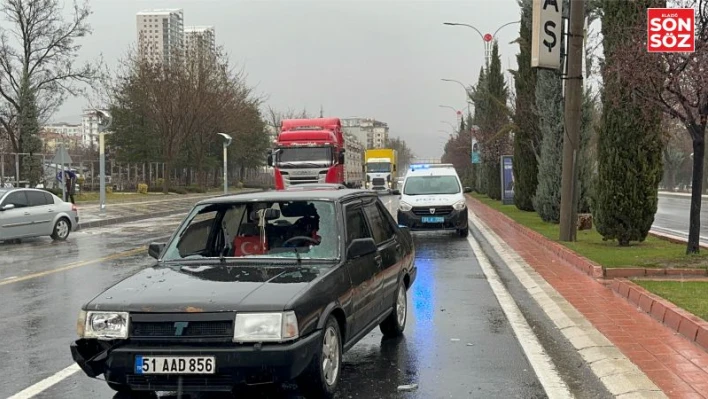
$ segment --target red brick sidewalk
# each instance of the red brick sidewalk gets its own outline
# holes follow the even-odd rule
[[[607,287],[595,279],[581,272],[553,253],[541,247],[531,239],[513,227],[503,215],[474,199],[469,197],[467,206],[532,267],[570,303],[580,312],[626,356],[635,364],[658,386],[671,398],[708,398],[708,353],[675,333],[617,295]]]

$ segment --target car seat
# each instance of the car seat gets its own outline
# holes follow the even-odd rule
[[[264,253],[267,249],[267,243],[265,249],[261,244],[261,240],[259,227],[254,223],[245,223],[240,226],[239,234],[235,237],[233,242],[234,254],[236,257],[251,255],[259,255]]]

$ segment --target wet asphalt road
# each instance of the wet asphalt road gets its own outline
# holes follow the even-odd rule
[[[418,276],[409,294],[409,316],[404,338],[385,341],[377,328],[345,355],[338,398],[545,398],[544,390],[526,358],[467,241],[447,233],[415,233]],[[152,263],[145,250],[131,252],[128,256],[90,263],[95,259],[134,249],[170,234],[180,220],[179,216],[74,233],[66,243],[53,244],[49,239],[32,240],[21,244],[0,246],[0,298],[4,299],[0,313],[0,343],[0,398],[8,397],[58,372],[73,364],[68,347],[75,338],[75,321],[80,306],[111,284]],[[89,379],[80,370],[35,396],[39,398],[113,398],[115,393],[103,382]],[[516,288],[517,296],[525,301],[522,307],[537,330],[556,347],[554,359],[574,372],[583,368],[577,364],[577,356],[555,336],[552,327]],[[301,398],[295,385],[287,384],[281,386],[252,388],[235,396],[251,398]],[[579,374],[568,378],[579,380],[571,388],[586,393],[577,397],[605,397],[595,382]],[[419,384],[413,392],[398,392],[398,385]],[[382,197],[390,210],[395,210],[395,197]],[[177,393],[160,393],[162,398],[178,398]],[[199,395],[204,398],[225,397],[221,395]],[[509,277],[510,290],[514,296],[513,281]]]
[[[690,196],[684,196],[666,195],[660,194],[657,212],[655,218],[652,228],[657,231],[681,237],[687,239],[689,226],[690,200]],[[701,210],[701,231],[700,229],[701,242],[708,244],[708,200],[703,199]]]

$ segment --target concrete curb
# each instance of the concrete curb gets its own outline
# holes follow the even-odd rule
[[[490,211],[490,217],[494,218],[501,222],[510,226],[533,240],[545,249],[550,251],[559,257],[584,273],[594,278],[604,278],[604,271],[602,266],[578,254],[566,247],[550,240],[541,234],[522,225],[500,212],[488,206],[475,198],[468,196],[469,201]]]
[[[687,198],[689,198],[693,195],[690,193],[683,193],[671,192],[659,191],[658,194],[659,196],[674,197]],[[702,195],[702,199],[708,199],[708,195],[703,194],[705,195]]]
[[[668,241],[673,243],[680,244],[687,244],[687,239],[681,237],[660,232],[656,231],[650,230],[649,235],[653,236],[653,237]],[[699,243],[700,248],[704,249],[708,249],[708,244]]]
[[[147,213],[99,220],[95,220],[87,222],[79,222],[79,223],[75,231],[79,231],[83,229],[101,227],[118,224],[126,223],[155,218],[166,217],[181,214],[186,214],[192,206],[185,209],[175,209],[159,212]],[[190,197],[198,199],[195,203],[205,199],[218,197],[224,194],[218,195],[198,196]],[[245,189],[241,191],[233,194],[240,194],[263,191],[259,189]],[[162,201],[151,201],[152,203],[159,202],[169,202],[169,200]],[[189,198],[182,197],[181,200],[191,199]],[[121,205],[119,202],[114,205]]]
[[[117,224],[128,223],[147,219],[165,217],[180,214],[185,214],[190,210],[173,210],[160,212],[156,212],[148,214],[141,214],[100,220],[96,220],[82,223],[80,222],[76,230],[77,231],[84,229],[108,226]]]
[[[653,318],[674,331],[680,334],[703,349],[708,351],[708,322],[656,295],[651,293],[638,285],[626,279],[615,279],[610,285],[611,289],[621,297],[627,300],[638,307],[638,309],[648,314]]]

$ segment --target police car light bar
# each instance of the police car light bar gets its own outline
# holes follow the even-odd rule
[[[452,164],[413,164],[411,165],[410,166],[411,170],[417,170],[435,168],[447,168],[454,167],[454,165]]]

